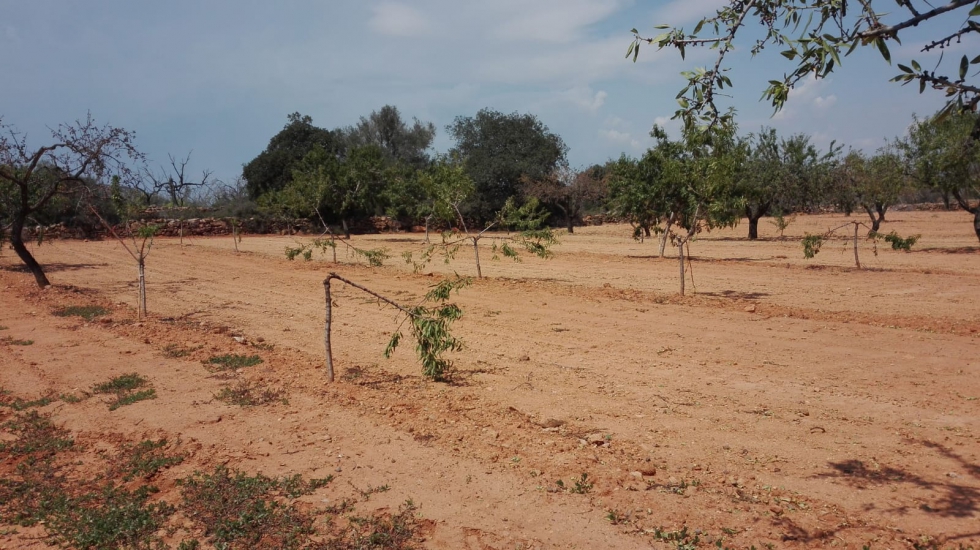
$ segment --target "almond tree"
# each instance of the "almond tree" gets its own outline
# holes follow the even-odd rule
[[[23,231],[28,220],[58,194],[76,194],[93,185],[106,182],[113,176],[119,177],[123,184],[129,184],[137,178],[138,168],[144,161],[144,155],[136,149],[132,132],[107,125],[98,125],[89,113],[86,119],[60,125],[51,131],[51,139],[47,145],[33,146],[28,143],[26,135],[0,121],[0,199],[6,206],[2,209],[10,219],[10,242],[18,256],[35,278],[37,285],[42,288],[51,285],[43,269],[27,248],[23,240]]]
[[[688,49],[699,47],[710,48],[717,52],[711,65],[682,73],[686,83],[678,95],[679,109],[674,115],[689,125],[724,125],[733,121],[734,113],[718,104],[720,98],[729,97],[732,80],[727,74],[726,57],[737,49],[759,56],[768,48],[777,48],[782,57],[789,61],[788,70],[776,69],[762,95],[779,111],[789,98],[790,92],[803,78],[825,78],[841,66],[843,58],[860,47],[874,46],[889,65],[892,59],[888,44],[900,44],[899,37],[909,35],[925,21],[935,20],[938,34],[926,39],[920,49],[921,54],[942,49],[980,30],[980,7],[975,0],[950,0],[936,6],[927,0],[773,0],[724,0],[720,7],[697,22],[691,32],[667,24],[655,26],[663,33],[649,38],[633,28],[634,38],[627,49],[627,57],[636,60],[643,45],[677,49],[682,58]],[[963,55],[923,65],[911,58],[897,65],[901,73],[891,81],[918,84],[920,94],[928,88],[943,92],[949,99],[944,111],[975,109],[980,101],[980,87],[975,81],[976,73],[970,74],[970,66],[980,64],[980,58]],[[974,126],[975,137],[980,137],[979,119]]]

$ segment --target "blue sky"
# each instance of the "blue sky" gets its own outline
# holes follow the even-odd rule
[[[647,133],[654,122],[666,123],[676,108],[674,97],[683,84],[678,72],[710,63],[712,52],[692,51],[683,62],[675,52],[644,49],[636,65],[624,59],[633,26],[653,36],[655,23],[688,25],[720,4],[720,0],[629,1],[625,0],[550,0],[284,1],[280,2],[172,0],[166,2],[3,0],[0,27],[0,112],[5,122],[28,132],[33,144],[47,139],[46,127],[85,116],[87,110],[98,120],[136,131],[138,144],[155,165],[193,150],[192,170],[211,169],[225,181],[239,175],[241,165],[258,154],[294,110],[312,116],[316,125],[331,128],[348,125],[385,104],[396,105],[406,118],[416,117],[437,125],[436,151],[446,151],[452,144],[444,128],[457,116],[473,116],[480,108],[534,113],[570,146],[569,158],[574,167],[600,162],[623,153],[638,155],[651,143]],[[777,116],[759,98],[768,78],[777,78],[789,67],[775,51],[751,60],[742,51],[733,56],[734,104],[743,133],[770,124],[785,133],[806,132],[824,147],[832,140],[871,150],[906,130],[913,113],[930,114],[943,104],[942,95],[886,82],[899,71],[887,65],[876,51],[865,49],[846,59],[839,73],[824,81],[807,81],[793,93],[788,107]],[[901,36],[904,46],[892,52],[896,63],[914,55],[920,62],[931,57],[915,53],[924,40],[960,25],[964,12]],[[953,46],[949,59],[980,51],[975,41]]]

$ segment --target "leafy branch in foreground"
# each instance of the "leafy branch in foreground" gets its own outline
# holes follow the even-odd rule
[[[338,243],[345,245],[348,257],[363,257],[371,267],[381,267],[385,261],[391,257],[387,248],[369,249],[361,249],[350,244],[347,240],[332,235],[328,238],[316,238],[307,243],[298,243],[298,247],[285,247],[286,258],[291,261],[300,256],[306,261],[311,261],[315,250],[319,250],[324,256],[329,248],[332,253],[333,262],[337,263],[337,251]]]
[[[882,235],[862,222],[852,221],[827,231],[823,234],[815,235],[807,233],[801,241],[805,259],[812,259],[820,250],[825,241],[840,230],[852,225],[854,230],[852,240],[856,269],[862,269],[859,258],[858,249],[858,237],[861,226],[868,230],[867,239],[872,242],[874,256],[878,255],[877,242],[883,240],[889,243],[894,250],[903,250],[910,253],[912,247],[919,239],[921,235],[915,235],[905,238],[901,237],[894,231],[887,235]]]
[[[412,307],[407,307],[335,273],[331,273],[324,281],[326,310],[324,339],[329,382],[333,382],[335,377],[333,365],[331,339],[332,312],[331,281],[335,279],[372,296],[382,302],[397,309],[402,317],[399,327],[393,334],[384,352],[385,357],[390,357],[399,345],[402,338],[401,328],[406,321],[411,323],[412,335],[416,342],[416,352],[423,368],[423,374],[434,380],[445,380],[453,369],[453,362],[443,357],[443,353],[462,350],[462,342],[451,334],[450,326],[463,315],[462,311],[455,303],[447,303],[453,291],[457,291],[470,284],[471,279],[462,277],[443,281],[432,287],[419,304]]]
[[[842,64],[842,59],[860,47],[873,46],[879,51],[885,61],[891,65],[890,41],[900,44],[899,33],[946,14],[966,15],[940,36],[926,41],[919,51],[924,54],[961,42],[964,36],[980,32],[980,7],[975,0],[951,0],[937,8],[925,0],[899,0],[888,4],[889,14],[876,10],[873,3],[882,8],[882,2],[845,0],[726,0],[713,16],[703,17],[689,34],[682,28],[665,25],[656,26],[662,33],[652,37],[643,37],[636,28],[626,56],[636,61],[642,44],[675,48],[683,59],[689,47],[705,47],[718,50],[713,65],[681,73],[688,82],[676,97],[680,107],[673,117],[683,119],[686,125],[730,123],[733,117],[732,111],[723,112],[716,103],[725,88],[733,86],[724,60],[736,47],[736,36],[743,27],[755,39],[747,49],[754,57],[768,47],[779,47],[781,55],[793,64],[781,77],[770,80],[762,95],[778,111],[784,106],[792,89],[805,77],[825,78]],[[960,58],[952,76],[939,72],[944,58],[940,56],[932,71],[913,59],[897,65],[901,73],[891,80],[905,84],[918,81],[921,94],[927,87],[943,92],[949,99],[943,112],[948,114],[956,109],[975,110],[980,100],[980,87],[968,80],[971,65],[980,64],[980,55],[971,59],[965,55]]]

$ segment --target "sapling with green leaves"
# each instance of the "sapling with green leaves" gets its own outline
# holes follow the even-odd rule
[[[893,250],[903,250],[910,253],[912,247],[919,239],[921,235],[915,235],[905,238],[901,237],[894,231],[887,235],[881,234],[862,222],[852,221],[831,229],[824,233],[815,235],[807,233],[801,241],[805,259],[811,259],[819,253],[824,242],[835,235],[838,231],[853,225],[853,235],[850,240],[853,250],[856,269],[862,269],[858,252],[859,234],[862,227],[869,230],[865,238],[872,243],[873,255],[878,256],[877,241],[883,240],[889,243]]]
[[[337,280],[365,293],[396,309],[401,317],[400,324],[393,333],[384,353],[386,358],[391,356],[399,345],[403,337],[401,330],[405,323],[410,323],[412,336],[416,343],[415,351],[422,365],[423,375],[434,380],[445,380],[453,371],[453,362],[444,357],[444,353],[462,350],[462,342],[450,333],[451,325],[462,316],[463,312],[455,303],[447,303],[452,293],[470,284],[470,278],[460,277],[445,280],[433,286],[421,301],[414,306],[405,306],[335,273],[331,272],[324,281],[325,297],[325,326],[324,339],[328,380],[333,383],[335,376],[332,354],[331,333],[333,310],[333,299],[331,293],[331,281]]]
[[[460,207],[471,195],[475,188],[462,163],[458,159],[443,158],[438,160],[427,173],[421,176],[424,187],[432,193],[433,215],[455,226],[444,234],[441,243],[431,244],[420,252],[417,258],[412,252],[403,253],[403,258],[418,272],[435,257],[437,252],[441,252],[446,263],[453,259],[463,244],[472,244],[477,278],[483,278],[480,256],[480,241],[486,237],[492,240],[492,259],[498,259],[500,254],[520,262],[519,248],[542,258],[549,258],[552,254],[550,248],[559,242],[554,230],[543,226],[548,214],[534,197],[520,205],[512,198],[508,199],[496,216],[479,231],[470,228]],[[505,236],[490,234],[490,230],[503,228],[516,232]]]
[[[94,207],[89,207],[110,234],[116,239],[137,263],[138,269],[138,318],[142,319],[147,313],[145,274],[145,262],[151,251],[154,238],[159,229],[159,225],[149,224],[140,224],[129,221],[124,217],[124,226],[132,242],[132,248],[99,213]],[[126,212],[129,210],[120,210]]]

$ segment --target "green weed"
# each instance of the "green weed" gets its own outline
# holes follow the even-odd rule
[[[213,356],[205,362],[206,367],[213,372],[219,371],[232,370],[257,365],[263,363],[263,359],[258,355],[253,355],[249,356],[234,354],[224,354],[226,355]]]
[[[109,404],[109,410],[113,411],[121,407],[133,404],[142,401],[156,398],[157,397],[155,389],[151,388],[139,391],[122,393],[117,396],[117,399]]]
[[[243,380],[233,387],[225,387],[221,391],[214,395],[215,398],[229,404],[247,407],[263,405],[278,401],[285,403],[287,401],[283,398],[284,392],[279,390],[273,390],[255,383],[245,380]]]
[[[54,315],[62,317],[75,316],[81,317],[87,321],[92,321],[97,317],[106,315],[111,312],[104,307],[91,305],[89,306],[67,306],[59,310],[53,312]]]
[[[33,340],[29,340],[17,339],[7,336],[9,337],[0,338],[0,344],[14,345],[19,346],[31,346],[34,342]]]
[[[100,394],[115,393],[134,390],[143,387],[148,383],[148,379],[136,373],[132,373],[115,377],[106,382],[93,386],[93,392]]]

